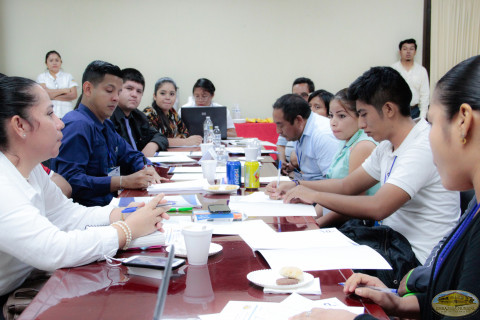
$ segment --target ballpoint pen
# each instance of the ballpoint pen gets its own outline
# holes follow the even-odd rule
[[[134,212],[139,208],[143,208],[141,207],[137,207],[133,206],[135,207],[128,207],[122,210],[122,213],[130,213]],[[160,207],[176,205],[174,201],[169,201],[166,203],[157,204],[156,208],[157,207]]]
[[[359,288],[367,288],[378,291],[387,293],[391,293],[399,295],[398,294],[398,290],[393,288],[385,288],[373,286],[365,285],[363,285],[360,284],[356,286]],[[340,282],[339,285],[344,286],[345,284],[344,282]]]
[[[279,186],[280,181],[280,177],[282,165],[282,161],[280,159],[278,165],[277,181],[276,188],[280,187]]]

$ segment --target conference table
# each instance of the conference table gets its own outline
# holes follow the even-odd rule
[[[79,267],[56,270],[29,306],[21,315],[20,319],[71,319],[152,319],[155,306],[158,288],[162,280],[158,279],[129,274],[125,266],[110,266],[105,260]],[[213,235],[212,242],[222,245],[223,250],[209,258],[208,264],[204,266],[191,266],[187,263],[174,271],[170,283],[164,311],[163,319],[197,319],[198,315],[219,313],[230,300],[241,301],[282,302],[288,295],[264,293],[262,288],[250,282],[247,278],[248,272],[270,268],[265,260],[258,252],[254,252],[239,236],[221,236]],[[371,301],[365,301],[358,297],[346,296],[338,283],[343,282],[352,274],[352,270],[330,270],[326,271],[308,271],[315,277],[319,277],[322,295],[304,295],[310,299],[315,300],[335,297],[348,306],[363,306],[367,312],[381,319],[388,319],[383,310]],[[279,232],[318,229],[313,217],[261,217],[270,227]],[[209,204],[228,202],[229,195],[201,193],[197,195],[204,208]],[[127,257],[135,254],[167,256],[164,248],[156,249],[119,251],[116,257]],[[262,164],[261,175],[268,176],[277,171],[273,164],[266,159]],[[124,190],[119,196],[126,197],[148,196],[147,190]],[[239,196],[251,192],[242,188],[236,191]]]

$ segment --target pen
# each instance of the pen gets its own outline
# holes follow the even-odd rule
[[[359,288],[367,288],[378,291],[388,293],[398,294],[398,290],[397,289],[389,288],[375,287],[377,286],[361,285],[360,284],[356,286]],[[344,286],[345,284],[344,282],[340,282],[339,285]]]
[[[193,207],[172,207],[174,208],[170,208],[167,212],[181,212],[192,211],[193,209]]]
[[[278,188],[280,180],[280,177],[282,165],[282,161],[280,160],[279,159],[278,168],[277,179],[277,183],[276,188]]]
[[[138,208],[142,208],[140,207],[128,207],[123,210],[122,209],[122,213],[130,213],[135,212]],[[166,203],[159,204],[155,207],[161,207],[174,205],[176,203],[173,201],[169,201]]]
[[[151,166],[151,164],[149,164],[147,159],[144,155],[143,158],[144,168],[152,167]]]

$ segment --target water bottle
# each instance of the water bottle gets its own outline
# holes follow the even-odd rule
[[[217,157],[217,161],[219,166],[225,166],[229,158],[229,156],[228,152],[225,147],[226,146],[220,145],[217,149],[216,147]]]
[[[238,104],[235,104],[233,110],[233,119],[241,119],[241,112]]]
[[[213,123],[210,118],[210,116],[206,116],[206,118],[203,125],[204,137],[204,143],[208,143],[212,142],[213,138],[212,136],[213,134]]]
[[[214,136],[214,140],[213,141],[215,147],[219,147],[221,144],[221,132],[218,126],[215,126],[215,128],[213,132]]]

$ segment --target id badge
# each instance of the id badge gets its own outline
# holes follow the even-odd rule
[[[115,176],[120,176],[120,166],[115,166],[117,167],[112,167],[108,168],[108,176],[112,177]]]

